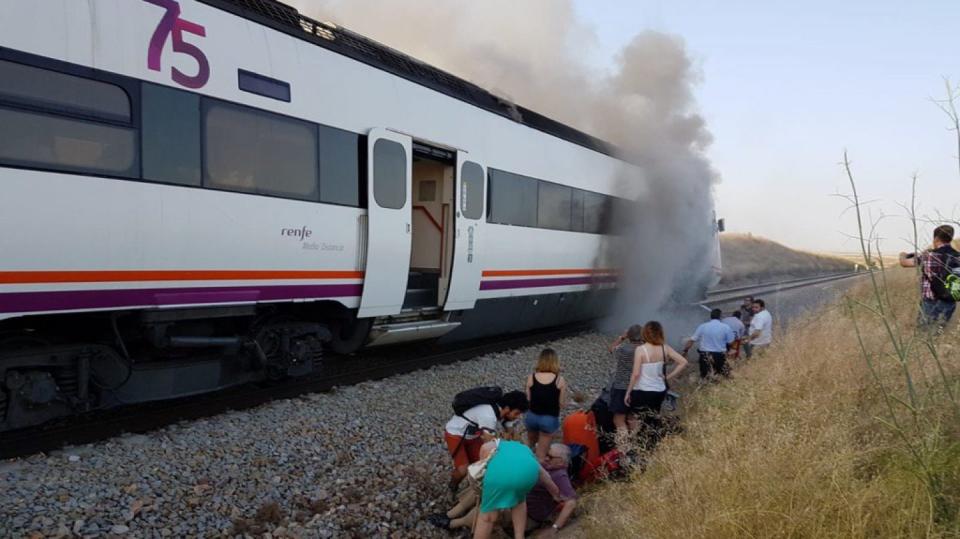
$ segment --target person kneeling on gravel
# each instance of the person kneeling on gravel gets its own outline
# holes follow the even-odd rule
[[[484,443],[494,438],[496,432],[507,424],[518,420],[530,407],[526,394],[520,391],[512,391],[502,395],[494,402],[483,402],[483,393],[495,388],[476,388],[459,394],[455,399],[455,406],[457,401],[475,397],[480,403],[466,409],[461,413],[457,413],[446,423],[444,437],[454,465],[449,486],[454,493],[466,475],[469,464],[476,462],[480,457],[480,449]]]
[[[576,507],[576,494],[567,474],[570,450],[566,445],[557,443],[550,446],[546,465],[542,466],[537,462],[531,450],[521,443],[503,440],[494,440],[483,445],[483,457],[489,459],[478,489],[467,489],[453,508],[445,514],[434,514],[427,517],[430,523],[443,529],[474,528],[474,537],[485,538],[490,536],[497,521],[506,522],[509,510],[509,521],[513,526],[514,537],[524,537],[526,532],[540,527],[550,519],[556,518],[548,532],[555,532],[563,527]]]

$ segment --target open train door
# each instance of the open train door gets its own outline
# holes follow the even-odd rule
[[[396,314],[401,311],[406,289],[411,255],[411,202],[412,142],[410,137],[381,128],[374,128],[369,132],[367,153],[368,213],[365,275],[358,316],[362,318]]]
[[[451,278],[444,307],[446,311],[470,309],[474,307],[480,288],[482,274],[481,251],[484,220],[484,204],[486,192],[486,170],[475,158],[463,151],[457,151],[454,225],[455,231]]]

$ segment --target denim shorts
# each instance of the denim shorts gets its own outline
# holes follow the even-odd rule
[[[528,411],[524,417],[524,422],[528,432],[542,432],[547,434],[551,434],[557,431],[560,427],[559,416],[543,415],[537,414]]]

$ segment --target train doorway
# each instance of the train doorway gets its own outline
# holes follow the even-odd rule
[[[411,222],[412,224],[410,266],[403,306],[403,310],[426,310],[439,308],[446,296],[450,278],[453,231],[452,209],[454,205],[454,182],[456,154],[449,150],[431,146],[413,141]]]

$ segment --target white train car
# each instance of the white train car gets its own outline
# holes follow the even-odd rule
[[[312,371],[324,348],[345,352],[363,346],[433,338],[452,340],[514,332],[592,318],[602,311],[616,276],[605,235],[617,179],[634,166],[616,158],[610,145],[490,94],[480,88],[343,29],[303,17],[294,8],[269,0],[6,0],[0,12],[0,430],[29,425],[81,410],[199,393],[267,376],[299,375]]]

